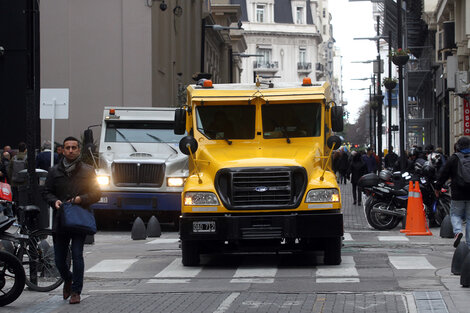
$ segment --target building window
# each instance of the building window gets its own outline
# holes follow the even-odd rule
[[[299,53],[299,63],[304,64],[305,64],[307,60],[306,59],[306,49],[304,48],[300,48]]]
[[[270,49],[257,49],[256,55],[257,54],[264,55],[262,56],[257,58],[257,62],[262,66],[260,67],[269,67],[269,65],[271,62],[271,56],[272,50]]]
[[[326,29],[327,29],[325,24],[324,26],[323,24],[323,34],[326,35]]]
[[[296,24],[301,24],[305,23],[303,21],[303,7],[297,7],[296,10]]]
[[[326,11],[327,10],[323,9],[323,18],[327,17],[326,16]]]
[[[263,23],[265,19],[265,5],[257,5],[256,8],[256,22]]]

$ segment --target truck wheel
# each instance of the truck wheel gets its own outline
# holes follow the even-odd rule
[[[337,265],[341,264],[342,259],[341,258],[341,250],[342,242],[341,237],[335,237],[333,238],[327,238],[326,240],[324,254],[324,264],[327,265]]]
[[[200,263],[200,258],[199,247],[197,243],[198,242],[190,241],[182,241],[181,245],[182,249],[182,264],[185,266],[198,266]]]

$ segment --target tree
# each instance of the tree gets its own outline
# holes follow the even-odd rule
[[[351,124],[348,121],[345,125],[343,133],[341,134],[344,138],[345,142],[349,142],[353,144],[357,144],[361,146],[364,146],[368,144],[369,136],[369,105],[365,103],[365,105],[359,108],[359,114],[356,122]]]

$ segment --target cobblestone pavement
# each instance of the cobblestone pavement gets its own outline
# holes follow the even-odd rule
[[[181,267],[181,254],[178,244],[178,235],[174,232],[164,233],[161,238],[152,238],[142,241],[131,241],[129,233],[100,232],[95,237],[95,244],[85,248],[86,275],[81,305],[70,305],[61,298],[61,288],[48,293],[41,293],[25,290],[18,300],[10,305],[2,308],[1,312],[41,313],[63,312],[279,312],[396,312],[425,313],[468,312],[469,289],[460,287],[458,276],[450,274],[450,266],[453,253],[452,240],[438,237],[439,229],[432,229],[434,236],[418,237],[406,237],[399,233],[399,229],[385,232],[376,231],[367,224],[362,207],[352,204],[351,184],[341,185],[345,230],[342,265],[338,266],[324,266],[321,255],[279,255],[269,254],[231,255],[204,257],[202,266],[187,268]]]

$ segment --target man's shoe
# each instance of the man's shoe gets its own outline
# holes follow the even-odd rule
[[[71,297],[69,303],[72,304],[76,304],[80,303],[80,294],[73,292],[71,295]]]
[[[71,288],[72,282],[71,280],[69,281],[64,281],[63,292],[63,299],[65,300],[69,298],[71,294]]]
[[[455,238],[453,246],[456,248],[457,248],[463,236],[463,234],[464,233],[460,232],[456,234],[455,237]]]
[[[353,205],[356,205],[356,201],[355,202],[354,200]]]

